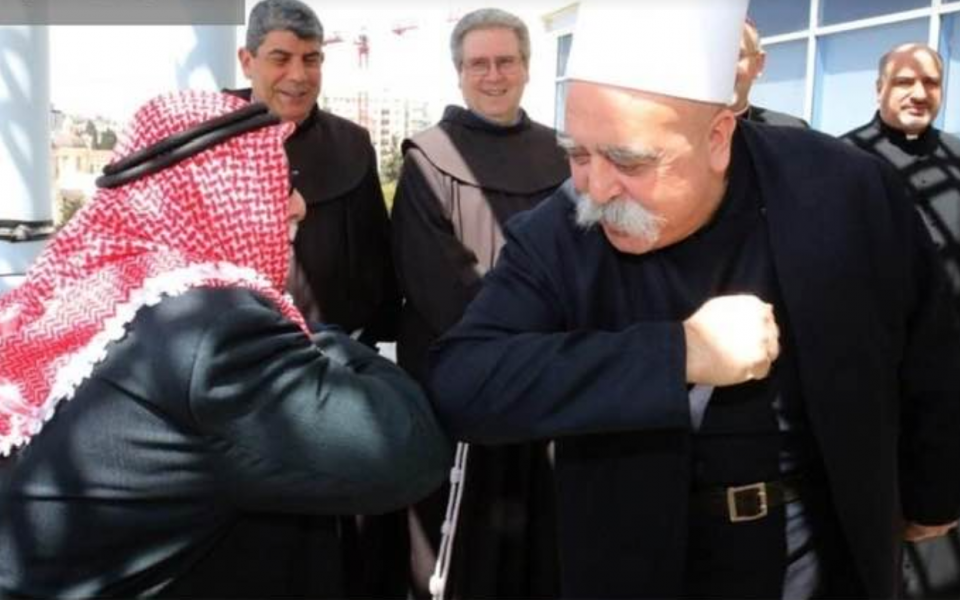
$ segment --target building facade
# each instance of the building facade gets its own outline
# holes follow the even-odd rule
[[[369,131],[372,143],[376,151],[379,171],[383,180],[388,180],[397,175],[391,172],[396,169],[401,141],[432,125],[428,101],[400,97],[387,90],[372,94],[366,91],[358,91],[351,93],[324,94],[319,101],[323,109],[361,125]]]

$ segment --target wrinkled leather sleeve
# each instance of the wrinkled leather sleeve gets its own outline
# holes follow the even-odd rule
[[[451,445],[440,429],[420,388],[397,366],[342,334],[331,332],[318,333],[315,346],[295,325],[267,305],[250,303],[229,310],[210,323],[199,343],[190,384],[190,407],[196,424],[220,446],[220,475],[234,502],[243,508],[319,513],[377,513],[404,506],[428,494],[440,484],[450,464]]]

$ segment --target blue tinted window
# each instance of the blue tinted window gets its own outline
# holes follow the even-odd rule
[[[765,50],[767,55],[765,67],[761,77],[756,80],[750,94],[750,99],[752,104],[803,117],[803,105],[805,82],[807,44],[805,40],[766,46]]]
[[[840,135],[871,119],[877,108],[876,92],[877,66],[879,58],[894,46],[909,42],[927,43],[929,19],[920,19],[895,24],[825,36],[819,39],[817,63],[817,83],[814,101],[813,127],[831,134]]]
[[[557,38],[557,54],[556,77],[561,78],[565,76],[573,38],[573,34],[566,34]],[[554,128],[562,132],[565,122],[565,110],[566,92],[567,86],[566,82],[559,82],[555,84]]]
[[[565,109],[567,88],[568,86],[566,82],[562,82],[555,85],[555,103],[554,128],[558,131],[564,131],[565,123]]]
[[[563,77],[565,74],[571,48],[573,36],[572,34],[566,34],[558,37],[557,42],[558,46],[556,72],[556,77]]]
[[[943,95],[944,102],[941,107],[941,114],[938,120],[937,125],[952,133],[960,135],[960,104],[956,101],[960,96],[960,13],[944,16],[941,26],[940,52],[944,59],[945,65]],[[947,102],[948,97],[952,102]]]
[[[820,25],[830,25],[909,10],[931,6],[931,0],[822,0],[821,4]]]
[[[810,0],[751,0],[749,8],[749,13],[763,36],[776,35],[809,29]]]

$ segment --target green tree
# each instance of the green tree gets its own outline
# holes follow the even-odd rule
[[[94,148],[101,150],[112,150],[116,144],[118,139],[117,135],[111,128],[107,128],[101,133],[98,144]]]
[[[380,175],[382,180],[386,182],[394,182],[398,180],[403,162],[403,157],[399,140],[395,134],[391,141],[390,148],[385,154]]]
[[[392,210],[392,206],[396,190],[397,184],[396,180],[392,181],[384,181],[381,187],[388,212]]]

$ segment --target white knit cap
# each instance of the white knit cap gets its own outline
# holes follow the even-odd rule
[[[749,0],[581,0],[567,72],[568,79],[584,81],[711,103],[726,104],[732,100],[742,31]]]

